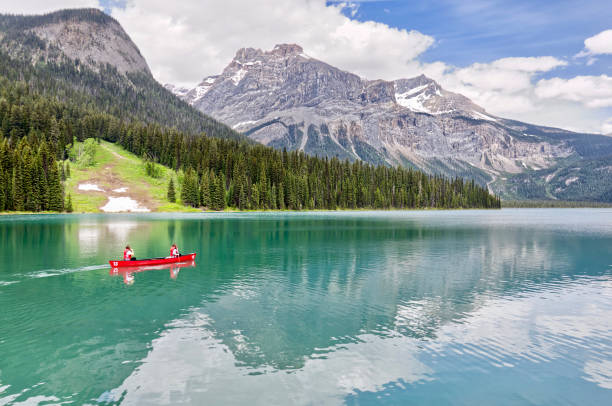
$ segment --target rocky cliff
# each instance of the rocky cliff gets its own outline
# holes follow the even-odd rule
[[[343,71],[307,55],[299,45],[281,44],[268,51],[250,48],[240,49],[221,74],[207,77],[193,89],[178,89],[168,86],[177,95],[198,109],[230,125],[257,141],[273,147],[302,150],[309,154],[386,164],[415,166],[429,171],[452,175],[471,176],[483,184],[503,174],[509,175],[548,168],[567,158],[580,155],[578,140],[567,131],[529,125],[493,116],[464,96],[446,90],[426,76],[390,81],[364,79],[354,74]],[[612,150],[612,140],[605,145]]]
[[[118,22],[98,9],[73,9],[58,11],[44,15],[26,16],[0,16],[0,39],[2,39],[2,47],[13,56],[28,56],[34,62],[46,62],[50,60],[56,62],[61,58],[66,57],[96,70],[107,64],[114,66],[120,73],[143,73],[151,75],[148,65],[139,50]]]

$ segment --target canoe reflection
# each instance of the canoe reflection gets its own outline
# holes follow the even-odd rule
[[[181,268],[186,268],[195,267],[195,261],[191,261],[189,262],[167,264],[151,266],[129,267],[115,268],[111,268],[109,272],[110,276],[123,276],[124,284],[130,285],[134,283],[134,274],[136,273],[153,270],[161,270],[168,269],[170,272],[170,279],[176,279],[178,275]]]

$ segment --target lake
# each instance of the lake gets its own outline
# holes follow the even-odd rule
[[[286,404],[344,404],[513,405],[612,404],[612,209],[507,209],[494,211],[455,211],[82,215],[1,216],[0,226],[0,405],[9,404]],[[127,272],[113,272],[106,261],[121,257],[125,244],[129,242],[138,258],[164,256],[175,241],[183,253],[197,252],[196,264]]]

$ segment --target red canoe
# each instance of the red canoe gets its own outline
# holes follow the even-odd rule
[[[182,255],[178,257],[158,258],[147,259],[130,261],[116,260],[110,260],[109,262],[110,266],[114,268],[125,267],[133,267],[144,266],[157,265],[177,263],[191,261],[195,260],[196,253],[190,253],[192,254]]]

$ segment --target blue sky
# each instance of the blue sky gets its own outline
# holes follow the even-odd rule
[[[478,62],[484,63],[511,56],[531,57],[550,55],[569,60],[584,48],[585,39],[612,27],[612,1],[593,1],[559,0],[555,1],[503,0],[432,0],[424,1],[402,0],[352,1],[342,12],[348,17],[360,21],[374,20],[393,27],[418,31],[436,38],[436,43],[421,56],[421,60],[429,62],[441,61],[461,67]],[[557,71],[542,73],[542,77],[558,76],[568,78],[577,75],[597,75],[603,73],[612,73],[612,56],[598,56],[594,64],[588,67],[585,61],[569,65]],[[327,1],[329,5],[344,3],[340,1]]]

